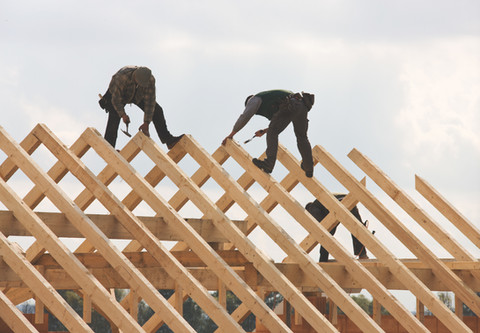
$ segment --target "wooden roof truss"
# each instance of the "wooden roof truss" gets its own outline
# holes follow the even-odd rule
[[[348,155],[356,165],[453,256],[453,260],[441,260],[365,186],[365,179],[358,180],[321,146],[313,147],[314,158],[350,192],[340,203],[318,179],[305,177],[298,160],[280,144],[277,160],[289,171],[280,182],[252,165],[250,155],[232,140],[210,155],[188,134],[167,154],[151,139],[140,133],[134,136],[120,152],[115,151],[95,129],[87,128],[69,149],[44,124],[38,124],[20,144],[0,127],[0,147],[7,157],[0,166],[0,200],[7,209],[0,212],[0,254],[2,258],[0,276],[0,317],[17,332],[36,330],[13,305],[33,297],[40,312],[45,305],[71,332],[92,331],[87,324],[91,319],[89,310],[92,305],[117,328],[125,332],[153,332],[165,323],[176,332],[192,332],[192,327],[182,318],[182,305],[185,297],[191,297],[219,327],[219,331],[243,331],[239,323],[251,312],[272,332],[291,332],[290,328],[264,303],[265,290],[278,291],[307,322],[319,332],[337,332],[336,328],[304,295],[304,290],[320,290],[365,332],[382,332],[377,318],[371,317],[354,302],[347,291],[365,289],[410,332],[427,332],[423,323],[392,295],[391,289],[407,289],[451,331],[470,331],[463,321],[437,298],[432,290],[449,290],[476,314],[480,315],[480,300],[476,293],[480,288],[480,262],[435,221],[376,165],[355,148]],[[416,256],[418,260],[400,260],[349,212],[359,201]],[[424,180],[416,176],[416,189],[476,246],[480,245],[480,231]],[[359,261],[328,232],[340,222],[363,243],[376,260]],[[290,193],[299,183],[332,212],[319,224]],[[282,263],[275,263],[249,239],[248,235],[258,226],[288,255]],[[279,205],[310,234],[302,241],[297,243],[270,214]],[[84,317],[78,316],[58,293],[59,289],[77,289],[84,299]],[[32,188],[23,198],[7,183],[19,169],[34,183]],[[47,172],[34,160],[34,152],[43,145],[57,160]],[[136,321],[136,305],[141,298],[156,312],[142,328]],[[72,200],[60,184],[67,174],[76,178],[85,189]],[[309,253],[319,242],[335,257],[336,262],[319,264]],[[90,151],[106,162],[104,169],[96,174],[85,165],[81,158]],[[155,165],[143,178],[131,162],[141,153]],[[178,187],[178,191],[167,201],[156,188],[165,177]],[[206,181],[213,181],[225,192],[215,203],[202,189]],[[122,200],[108,186],[119,177],[132,189]],[[226,311],[225,290],[230,290],[243,302],[231,315]],[[244,169],[244,173],[236,180],[221,166],[230,158]],[[204,215],[200,219],[183,218],[179,212],[189,201]],[[199,164],[199,169],[189,177],[178,164],[187,156]],[[8,236],[34,236],[34,242],[26,251],[10,240]],[[248,216],[243,222],[230,219],[226,213],[236,203]],[[247,192],[255,184],[261,185],[268,194],[260,203]],[[118,303],[111,291],[114,287],[130,289],[130,295]],[[83,243],[74,251],[69,250],[61,238],[83,238]],[[89,214],[85,211],[96,199],[109,214]],[[47,198],[59,212],[39,212],[34,209]],[[133,212],[142,203],[151,208],[155,216],[136,216]],[[121,252],[111,239],[129,239],[129,243]],[[157,289],[175,289],[175,295],[166,300]],[[165,240],[178,241],[170,250],[163,244]],[[218,300],[208,290],[218,290]]]

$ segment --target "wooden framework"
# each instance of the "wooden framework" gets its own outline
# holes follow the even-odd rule
[[[382,332],[380,308],[384,308],[409,332],[428,332],[423,323],[423,308],[427,308],[452,332],[470,332],[460,312],[454,313],[437,298],[434,291],[454,291],[456,306],[467,305],[475,314],[480,315],[480,262],[370,160],[355,148],[348,155],[354,163],[440,244],[452,255],[453,259],[440,259],[366,187],[365,178],[359,181],[320,145],[313,148],[314,158],[350,192],[340,203],[318,179],[305,177],[298,160],[280,144],[277,160],[287,169],[287,175],[280,182],[253,166],[248,152],[231,140],[210,155],[188,134],[167,154],[151,139],[140,133],[134,136],[120,152],[113,149],[95,129],[88,128],[69,149],[44,124],[38,124],[20,144],[0,127],[0,148],[7,156],[0,165],[0,201],[6,208],[0,212],[0,317],[16,332],[30,332],[36,330],[14,306],[33,297],[40,314],[44,306],[72,332],[90,331],[91,311],[94,307],[110,321],[114,329],[126,332],[153,332],[165,323],[176,332],[193,332],[192,328],[182,316],[184,300],[190,296],[218,326],[218,331],[243,332],[240,324],[250,312],[270,332],[292,332],[291,328],[264,302],[266,291],[278,291],[294,310],[294,324],[306,323],[317,332],[337,332],[337,306],[364,332]],[[480,231],[423,179],[416,176],[416,189],[476,246],[480,247]],[[390,248],[359,223],[349,210],[359,202],[415,255],[417,259],[398,259]],[[366,246],[376,259],[358,260],[328,232],[338,224],[342,224]],[[290,193],[299,183],[330,210],[330,214],[319,224]],[[257,228],[261,228],[287,255],[282,262],[274,262],[247,237]],[[270,214],[278,206],[309,233],[301,242],[295,241]],[[62,289],[76,289],[85,301],[82,318],[57,293]],[[354,302],[348,292],[366,290],[374,297],[374,313],[372,318]],[[391,290],[408,290],[417,297],[417,316],[413,315],[392,295]],[[34,187],[22,198],[9,183],[17,173],[27,177]],[[329,298],[330,316],[326,316],[305,294],[322,291]],[[137,303],[142,299],[156,312],[142,327],[137,322]],[[60,182],[68,175],[73,176],[85,189],[72,199]],[[337,260],[320,264],[309,254],[320,242]],[[35,151],[46,148],[56,162],[45,172],[35,159]],[[105,167],[97,175],[81,160],[89,152],[105,162]],[[140,154],[155,165],[144,177],[135,169],[132,162]],[[168,201],[162,194],[158,186],[165,177],[179,189]],[[226,310],[226,290],[232,291],[243,303],[230,315]],[[222,166],[231,158],[245,171],[236,181]],[[108,187],[119,178],[131,190],[122,200]],[[208,181],[214,181],[223,193],[215,202],[201,187]],[[199,218],[185,218],[179,213],[188,202],[192,204],[204,215]],[[190,177],[179,165],[187,155],[200,166]],[[34,237],[34,243],[26,250],[10,240],[9,236]],[[265,189],[267,196],[258,203],[247,191],[255,184]],[[235,204],[247,215],[245,220],[232,220],[227,212]],[[119,303],[111,292],[116,288],[130,289],[129,295]],[[86,211],[97,200],[109,214],[91,214]],[[55,212],[36,211],[42,200],[47,200],[59,210]],[[139,216],[132,213],[142,203],[154,212],[152,216]],[[68,238],[79,238],[84,241],[74,252],[65,245]],[[166,301],[157,289],[175,289],[175,294]],[[121,252],[112,239],[130,240]],[[176,241],[170,250],[163,241]],[[211,290],[218,291],[218,299],[212,297]]]

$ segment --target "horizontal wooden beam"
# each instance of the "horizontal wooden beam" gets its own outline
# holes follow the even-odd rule
[[[63,213],[37,212],[38,217],[59,237],[85,238],[68,220]],[[132,239],[132,236],[113,215],[86,214],[102,231],[109,239]],[[139,216],[139,218],[145,225],[159,240],[176,241],[181,241],[184,237],[167,224],[162,217]],[[208,242],[229,242],[229,240],[223,236],[209,219],[184,219]],[[11,211],[0,211],[0,231],[7,236],[32,236],[15,217]],[[247,221],[233,221],[242,232],[246,232]]]
[[[152,283],[157,289],[175,289],[175,283],[156,260],[147,252],[124,253],[125,255]],[[270,290],[276,290],[244,257],[239,251],[218,251],[219,255],[233,268],[246,283],[254,289],[263,288]],[[83,253],[74,255],[108,288],[130,288],[99,253]],[[189,272],[209,290],[216,290],[218,286],[218,277],[191,251],[173,251],[172,254],[184,265],[188,268]],[[57,289],[74,289],[79,288],[68,275],[55,261],[49,254],[43,254],[35,264],[44,266],[46,279]],[[432,272],[426,265],[415,259],[403,259],[402,261],[429,289],[437,291],[446,291],[450,290]],[[363,288],[345,269],[344,265],[337,262],[318,263],[325,272],[338,282],[341,287],[349,291],[357,291]],[[405,290],[403,284],[382,263],[372,259],[361,262],[387,289],[396,290]],[[310,278],[300,270],[298,264],[290,263],[276,263],[275,266],[296,286],[304,291],[318,290],[318,288]],[[444,258],[443,262],[473,290],[480,291],[480,283],[469,273],[473,269],[478,270],[477,264],[470,262],[461,262]],[[0,287],[26,287],[17,275],[0,259]]]

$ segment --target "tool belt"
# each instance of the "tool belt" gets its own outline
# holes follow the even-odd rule
[[[293,93],[281,99],[278,103],[278,109],[283,108],[290,108],[294,106],[291,104],[293,100],[302,100],[302,97],[300,93]]]

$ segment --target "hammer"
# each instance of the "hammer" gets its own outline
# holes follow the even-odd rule
[[[131,137],[131,135],[128,131],[128,129],[129,123],[126,123],[126,130],[121,129],[122,132],[129,137]]]

